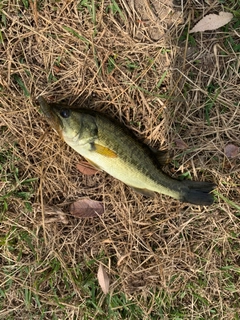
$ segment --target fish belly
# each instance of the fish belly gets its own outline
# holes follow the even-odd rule
[[[90,150],[90,146],[85,146],[87,145],[81,146],[73,145],[72,148],[80,154],[86,159],[89,160],[102,170],[106,172],[115,178],[121,181],[130,186],[137,188],[146,189],[156,191],[159,189],[159,185],[149,177],[148,177],[138,170],[132,165],[128,163],[124,162],[120,157],[114,158],[107,157],[98,153],[94,151]]]
[[[73,141],[65,137],[64,140],[77,152],[81,155],[87,160],[89,160],[99,168],[109,174],[115,178],[132,187],[136,189],[144,189],[155,192],[164,194],[179,199],[179,190],[175,188],[175,185],[180,183],[168,177],[156,169],[152,167],[152,174],[146,174],[137,168],[132,164],[123,160],[122,158],[118,157],[114,158],[108,157],[98,153],[92,149],[89,143],[82,145],[77,141]],[[161,178],[164,181],[161,185]]]

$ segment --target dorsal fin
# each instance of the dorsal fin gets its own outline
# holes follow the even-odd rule
[[[150,147],[151,151],[154,153],[155,157],[160,165],[163,166],[167,164],[168,162],[169,164],[170,158],[168,149],[160,150],[158,150],[154,148]]]

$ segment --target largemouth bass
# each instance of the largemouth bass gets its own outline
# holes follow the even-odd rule
[[[96,167],[106,172],[115,178],[123,182],[137,191],[145,195],[150,196],[155,194],[155,192],[170,196],[183,202],[199,205],[209,205],[213,203],[213,196],[210,192],[215,188],[214,183],[194,181],[180,181],[172,178],[163,172],[160,168],[160,164],[154,152],[145,145],[140,142],[124,127],[100,113],[92,110],[82,109],[74,109],[65,105],[49,103],[42,97],[38,97],[39,104],[50,125],[58,132],[65,142],[92,164]]]

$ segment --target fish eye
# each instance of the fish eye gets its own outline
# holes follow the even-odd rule
[[[60,116],[63,118],[68,118],[70,116],[71,112],[69,109],[62,109],[60,112]]]

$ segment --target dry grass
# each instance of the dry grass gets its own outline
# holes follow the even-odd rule
[[[239,156],[229,160],[224,154],[224,148],[229,142],[239,146],[240,101],[239,78],[239,6],[236,1],[206,3],[201,1],[188,1],[179,11],[166,1],[159,6],[158,1],[98,0],[93,7],[92,1],[14,1],[1,2],[2,40],[0,51],[1,66],[0,83],[0,170],[1,174],[0,191],[1,224],[0,229],[0,318],[15,319],[239,319],[240,269],[239,215],[240,211],[240,175]],[[167,170],[174,176],[188,172],[194,179],[215,181],[218,186],[215,205],[207,208],[187,205],[161,195],[152,200],[142,198],[127,187],[103,173],[90,177],[79,174],[75,168],[79,158],[48,126],[35,103],[35,98],[41,94],[53,101],[66,100],[69,104],[79,101],[91,107],[113,115],[155,147],[168,146],[174,157]],[[189,36],[186,30],[206,13],[224,10],[234,12],[236,16],[229,25],[218,30]],[[69,215],[68,206],[75,200],[86,196],[104,202],[105,212],[101,218],[79,220]],[[107,266],[111,277],[111,293],[105,297],[97,285],[96,274],[100,260]],[[182,139],[188,146],[185,150],[177,149],[176,139]]]

